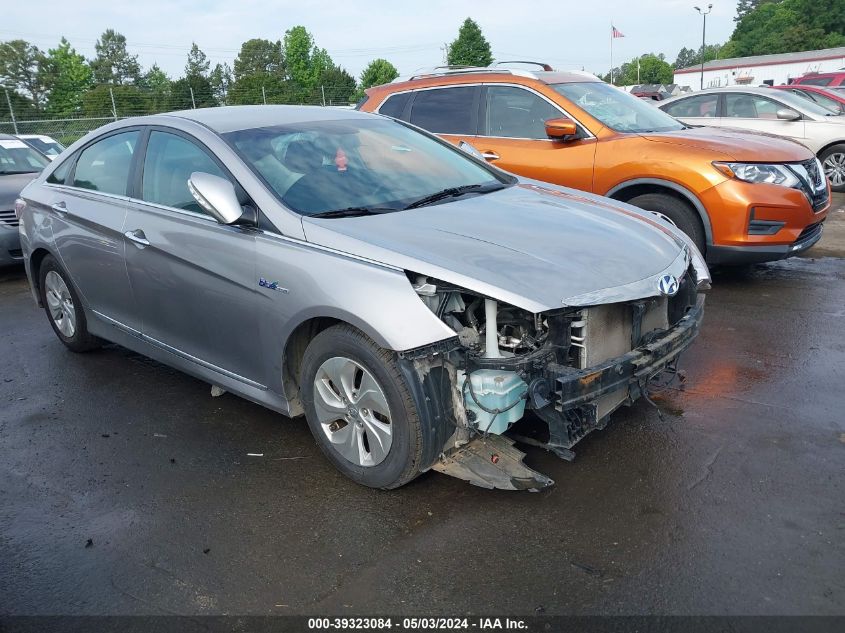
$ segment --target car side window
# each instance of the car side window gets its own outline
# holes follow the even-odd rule
[[[399,120],[411,95],[410,91],[389,96],[378,109],[378,113],[394,118]]]
[[[47,177],[46,182],[52,184],[64,184],[66,180],[73,162],[73,158],[67,158]]]
[[[203,172],[224,178],[230,179],[205,150],[193,142],[179,135],[158,131],[151,131],[144,160],[143,175],[142,200],[149,202],[208,215],[206,211],[198,204],[189,191],[187,182],[193,172]]]
[[[667,105],[664,109],[666,113],[674,117],[681,118],[712,118],[717,116],[718,94],[710,94],[708,95],[700,95],[680,100]]]
[[[126,195],[128,180],[132,159],[140,133],[135,130],[113,135],[94,143],[82,151],[76,164],[72,185],[79,188],[120,195]]]
[[[525,89],[509,86],[488,86],[484,135],[496,137],[539,139],[547,139],[545,120],[561,117],[562,113],[548,101]]]
[[[423,90],[417,92],[411,107],[410,122],[433,133],[452,134],[469,134],[473,135],[477,132],[473,127],[473,105],[476,88],[469,86]]]
[[[776,120],[778,110],[784,107],[780,104],[767,98],[751,94],[743,93],[730,93],[725,95],[726,99],[726,116],[736,118],[751,118]]]

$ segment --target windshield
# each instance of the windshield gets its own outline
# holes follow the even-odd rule
[[[616,131],[634,133],[668,132],[686,129],[684,125],[646,101],[639,99],[620,89],[601,82],[578,82],[552,85],[553,89],[608,127]]]
[[[21,140],[17,139],[6,139],[0,138],[0,174],[31,173],[39,172],[49,164],[49,159],[33,149]]]
[[[58,156],[65,148],[57,142],[46,141],[35,137],[30,137],[25,139],[25,141],[43,153],[48,156]]]
[[[814,115],[822,117],[835,116],[837,113],[830,110],[805,97],[786,91],[773,91],[778,93],[775,95],[770,95],[789,107]]]
[[[288,208],[305,215],[326,214],[347,210],[397,211],[414,206],[422,206],[467,193],[477,194],[500,188],[510,181],[506,175],[498,176],[458,150],[395,121],[382,118],[357,118],[342,120],[317,121],[235,131],[223,135],[224,139],[234,146],[251,168],[275,193]]]

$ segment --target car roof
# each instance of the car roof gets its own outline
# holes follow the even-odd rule
[[[146,117],[144,123],[151,124],[158,118],[176,117],[197,122],[219,133],[226,133],[251,128],[257,128],[317,121],[361,119],[374,116],[373,115],[343,108],[315,106],[269,105],[247,105],[243,106],[229,106],[184,110]]]
[[[18,137],[17,137],[13,135],[4,133],[0,133],[0,140],[17,140]]]

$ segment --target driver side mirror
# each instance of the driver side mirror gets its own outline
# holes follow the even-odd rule
[[[801,114],[798,112],[790,108],[782,108],[777,110],[776,115],[779,120],[793,121],[801,118]]]
[[[548,137],[554,140],[559,140],[564,141],[572,139],[567,138],[575,136],[578,132],[576,123],[570,119],[565,117],[550,119],[545,121],[545,131]]]
[[[230,181],[224,178],[203,172],[193,172],[187,182],[188,188],[197,203],[219,222],[228,225],[237,223],[244,215],[244,211],[238,199],[234,187]]]

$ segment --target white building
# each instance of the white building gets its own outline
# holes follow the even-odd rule
[[[704,63],[704,88],[708,88],[738,85],[759,85],[763,84],[778,85],[787,84],[790,80],[812,72],[831,72],[845,69],[845,47],[829,49],[714,60]],[[701,85],[701,65],[674,70],[674,83],[697,90]]]

